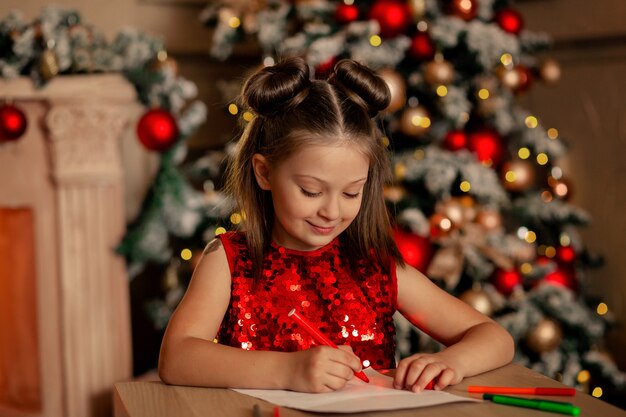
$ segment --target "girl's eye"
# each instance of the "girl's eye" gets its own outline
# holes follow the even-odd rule
[[[305,196],[310,197],[316,197],[320,195],[322,194],[320,192],[316,193],[310,192],[304,189],[305,188],[300,188],[301,191]]]
[[[355,194],[349,193],[344,193],[344,194],[347,198],[354,199],[358,197],[359,197],[360,193],[353,193]]]

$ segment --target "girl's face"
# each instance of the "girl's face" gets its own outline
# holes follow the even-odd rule
[[[258,154],[254,156],[253,161],[258,184],[262,189],[271,191],[275,215],[272,237],[275,243],[286,248],[305,251],[315,250],[326,245],[346,229],[358,214],[361,205],[363,188],[367,178],[369,163],[367,157],[354,146],[348,145],[338,146],[306,146],[275,166],[271,166],[265,158]]]

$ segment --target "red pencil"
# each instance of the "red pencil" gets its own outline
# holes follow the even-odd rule
[[[336,344],[334,343],[324,335],[314,326],[306,319],[297,313],[295,309],[292,309],[288,314],[288,316],[298,323],[302,328],[308,332],[311,337],[319,344],[329,346],[334,348],[338,348]],[[353,374],[362,380],[367,383],[369,383],[369,378],[361,371],[357,372]]]
[[[573,396],[577,393],[575,388],[562,388],[540,387],[512,387],[490,386],[468,386],[467,390],[470,393],[480,393],[503,394],[541,395],[568,396]]]

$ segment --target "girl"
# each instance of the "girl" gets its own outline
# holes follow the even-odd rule
[[[388,105],[391,96],[385,82],[364,66],[348,59],[338,62],[328,80],[310,80],[308,67],[302,59],[292,58],[254,73],[243,86],[242,98],[256,116],[245,128],[228,173],[228,187],[245,218],[245,231],[222,234],[207,246],[185,295],[171,319],[163,339],[159,361],[159,374],[164,383],[214,387],[282,389],[309,392],[325,392],[339,389],[365,365],[377,369],[394,368],[395,333],[392,315],[398,309],[410,322],[448,347],[437,354],[415,354],[399,362],[394,379],[395,388],[421,391],[433,379],[438,390],[465,378],[509,363],[514,350],[511,336],[492,320],[437,287],[428,278],[403,262],[391,236],[390,222],[383,197],[383,186],[390,178],[389,159],[373,117]],[[320,347],[286,315],[294,307],[341,348]]]

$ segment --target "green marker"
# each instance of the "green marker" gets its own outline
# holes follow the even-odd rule
[[[488,394],[483,394],[483,399],[492,401],[496,403],[540,410],[576,416],[580,415],[580,408],[575,406],[570,403],[564,403],[549,400],[531,399],[500,395]]]

